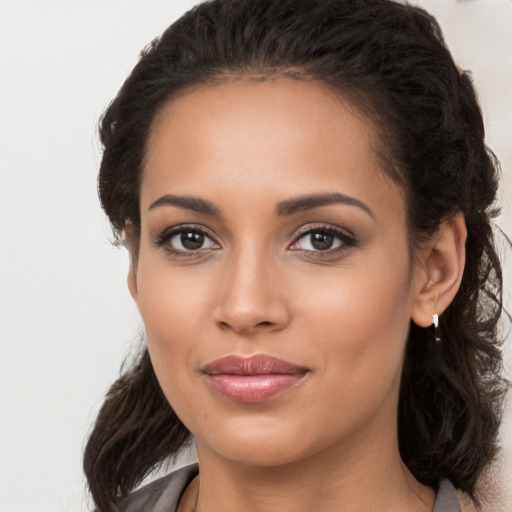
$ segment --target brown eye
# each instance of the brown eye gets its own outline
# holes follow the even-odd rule
[[[313,248],[320,251],[331,249],[335,240],[333,235],[324,233],[313,233],[309,235],[310,239],[310,243]]]
[[[345,251],[357,245],[357,240],[351,233],[344,229],[332,226],[318,226],[304,231],[298,236],[289,248],[289,250],[312,254],[326,255]]]
[[[298,250],[314,252],[322,252],[334,250],[348,244],[349,241],[347,235],[340,233],[340,234],[325,230],[316,229],[309,231],[301,236],[292,246],[292,250]]]
[[[201,233],[195,232],[182,232],[179,236],[182,247],[188,250],[195,250],[200,249],[203,245],[205,240],[205,236]],[[176,237],[172,237],[174,238],[170,240],[172,240]]]
[[[166,235],[159,241],[159,245],[163,245],[167,247],[168,250],[177,253],[189,253],[209,249],[218,248],[218,245],[208,236],[203,231],[188,229],[178,229]]]

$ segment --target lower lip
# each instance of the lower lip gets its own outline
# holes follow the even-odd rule
[[[223,374],[207,375],[208,381],[213,389],[225,397],[236,402],[247,403],[254,403],[263,402],[270,399],[283,392],[297,385],[304,378],[305,373],[297,374],[273,374],[241,375]]]

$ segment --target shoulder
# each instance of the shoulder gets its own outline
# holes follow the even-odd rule
[[[174,512],[184,491],[190,482],[198,473],[198,464],[193,464],[181,468],[139,489],[122,500],[119,506],[120,512],[139,512],[143,510],[146,512]]]
[[[438,489],[434,508],[432,512],[461,512],[460,504],[456,489],[450,481],[446,479],[442,479],[440,483]]]

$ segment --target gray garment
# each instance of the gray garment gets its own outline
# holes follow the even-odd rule
[[[125,498],[121,503],[119,508],[121,512],[176,512],[180,501],[183,494],[188,485],[198,473],[198,464],[193,464],[181,468],[143,487]]]
[[[123,512],[176,512],[181,498],[187,486],[198,473],[198,464],[193,464],[179,469],[172,473],[145,486],[126,498],[121,504],[120,509]],[[432,512],[460,512],[460,507],[458,497],[455,489],[451,482],[445,479],[441,481],[438,490],[434,508]]]
[[[461,512],[460,505],[456,490],[452,483],[448,479],[443,479],[440,483],[436,498],[435,504],[433,512]]]

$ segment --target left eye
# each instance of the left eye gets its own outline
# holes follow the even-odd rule
[[[200,231],[190,230],[180,230],[170,234],[167,238],[166,244],[167,244],[170,250],[180,252],[188,252],[197,251],[203,249],[208,249],[217,247],[216,243],[204,233]]]
[[[293,250],[301,250],[313,252],[319,252],[332,251],[340,248],[343,246],[353,245],[353,238],[346,234],[342,233],[334,232],[330,230],[319,230],[310,231],[299,237],[290,248]]]

